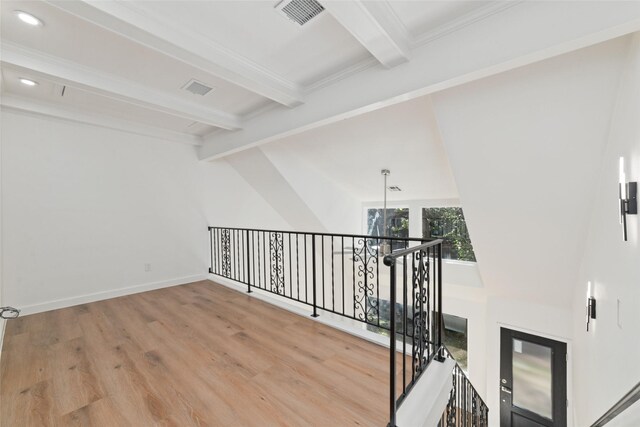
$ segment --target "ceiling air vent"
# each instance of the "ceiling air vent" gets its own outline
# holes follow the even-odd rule
[[[205,84],[194,79],[192,79],[181,88],[193,94],[203,96],[210,92],[213,88],[208,86]]]
[[[290,20],[302,26],[309,22],[313,18],[322,12],[324,8],[317,0],[283,0],[276,6],[276,10]]]
[[[397,192],[402,191],[400,187],[398,186],[389,186],[388,189],[389,191],[393,191]]]

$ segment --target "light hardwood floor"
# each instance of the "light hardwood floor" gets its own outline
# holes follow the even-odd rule
[[[203,281],[24,317],[8,322],[0,366],[0,425],[4,427],[61,425],[124,426],[192,426],[385,426],[388,421],[388,350],[209,281]]]

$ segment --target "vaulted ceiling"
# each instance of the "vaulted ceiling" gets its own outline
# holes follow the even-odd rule
[[[320,1],[323,10],[301,27],[278,11],[284,5],[277,1],[161,1],[3,0],[1,4],[2,74],[2,107],[111,127],[196,145],[203,160],[217,158],[255,145],[501,71],[631,32],[640,29],[640,2],[584,2],[417,1]],[[184,89],[193,80],[212,88],[206,95],[195,95]],[[30,26],[19,20],[16,11],[24,11],[38,18],[42,25]],[[20,77],[38,82],[31,88],[20,83]]]

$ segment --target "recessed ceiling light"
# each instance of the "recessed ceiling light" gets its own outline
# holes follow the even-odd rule
[[[34,16],[30,14],[23,11],[16,10],[14,12],[19,19],[23,22],[29,25],[36,26],[42,26],[43,24],[41,20]]]
[[[19,81],[23,84],[27,86],[35,86],[39,84],[35,81],[25,78],[20,78]]]

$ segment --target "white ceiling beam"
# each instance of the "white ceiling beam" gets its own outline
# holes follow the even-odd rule
[[[174,23],[150,17],[141,10],[137,10],[133,4],[109,0],[94,2],[87,1],[47,0],[51,5],[157,51],[174,58],[283,105],[291,107],[303,103],[304,99],[301,88],[296,84],[250,60],[216,43],[212,40],[185,27],[177,27]]]
[[[11,111],[17,111],[30,113],[40,115],[107,128],[134,134],[172,142],[177,142],[192,145],[201,145],[202,140],[199,136],[182,133],[133,122],[101,114],[90,113],[82,110],[46,101],[29,99],[24,97],[5,93],[0,99],[0,104],[2,108]]]
[[[391,68],[409,60],[409,42],[404,28],[402,24],[384,1],[376,2],[366,5],[360,0],[350,1],[327,1],[322,3],[325,9],[346,29],[385,67]]]
[[[53,81],[132,104],[228,130],[236,130],[241,128],[241,119],[235,115],[224,112],[186,101],[178,97],[163,93],[131,81],[115,76],[60,58],[4,41],[2,45],[2,62],[40,74]]]
[[[411,62],[389,70],[382,70],[378,67],[370,68],[311,93],[306,104],[291,110],[272,110],[252,119],[250,126],[238,132],[205,136],[199,155],[202,160],[213,160],[253,147],[387,106],[524,66],[640,30],[640,2],[522,2],[437,39],[413,51]]]

